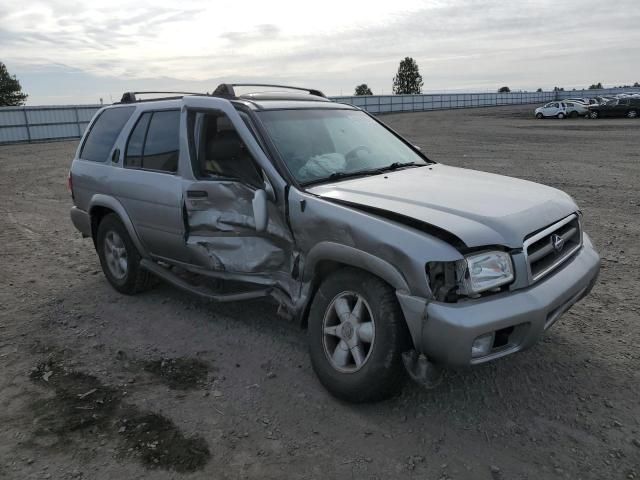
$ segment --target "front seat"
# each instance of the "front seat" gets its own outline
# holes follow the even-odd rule
[[[216,135],[208,141],[206,149],[205,171],[226,177],[233,177],[238,178],[245,182],[256,183],[257,175],[257,171],[245,146],[235,130],[230,129],[218,131]]]

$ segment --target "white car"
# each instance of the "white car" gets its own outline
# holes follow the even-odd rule
[[[541,119],[547,117],[555,117],[561,119],[565,118],[567,115],[567,108],[564,102],[553,101],[555,102],[550,102],[545,105],[541,107],[536,108],[535,113],[535,118]]]
[[[585,116],[589,113],[588,106],[582,102],[576,101],[566,101],[562,103],[564,103],[566,107],[566,115],[571,118],[575,118],[579,116]]]

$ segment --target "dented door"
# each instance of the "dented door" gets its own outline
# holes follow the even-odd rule
[[[228,278],[285,286],[290,276],[292,261],[293,239],[284,217],[283,195],[276,188],[282,180],[274,175],[274,169],[246,123],[230,102],[222,99],[193,97],[184,99],[185,107],[182,118],[183,152],[188,152],[188,159],[181,158],[181,165],[189,165],[182,172],[183,188],[185,239],[193,263],[206,269],[225,273]],[[257,190],[269,191],[267,203],[268,220],[266,229],[257,229],[252,202]]]
[[[279,212],[271,200],[268,205],[269,219],[267,230],[263,232],[256,231],[252,205],[255,189],[238,181],[212,180],[187,182],[185,190],[185,199],[187,243],[196,264],[217,271],[254,274],[267,274],[271,272],[288,272],[290,268],[291,246],[292,239],[280,216]]]

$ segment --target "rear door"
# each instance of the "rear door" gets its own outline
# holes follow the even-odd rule
[[[182,182],[177,173],[178,169],[180,122],[180,109],[165,109],[143,111],[139,116],[126,142],[119,168],[114,169],[114,186],[115,194],[129,215],[141,240],[152,255],[174,260],[187,261],[188,256],[184,247],[184,227],[182,217]]]
[[[285,217],[284,198],[284,184],[259,143],[246,114],[241,114],[226,100],[211,98],[184,97],[186,109],[183,113],[183,134],[188,143],[188,160],[184,165],[190,165],[191,171],[183,174],[183,192],[185,215],[185,238],[193,263],[207,269],[224,272],[239,279],[261,283],[288,283],[291,274],[294,245]],[[267,205],[268,221],[266,230],[258,231],[254,213],[254,199],[259,191],[267,192]]]

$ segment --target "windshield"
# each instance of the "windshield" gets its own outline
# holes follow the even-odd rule
[[[280,154],[290,171],[299,182],[304,184],[360,174],[377,173],[376,170],[418,165],[426,165],[427,162],[388,130],[364,113],[356,110],[320,109],[307,109],[303,110],[279,110],[258,112],[259,116]]]

